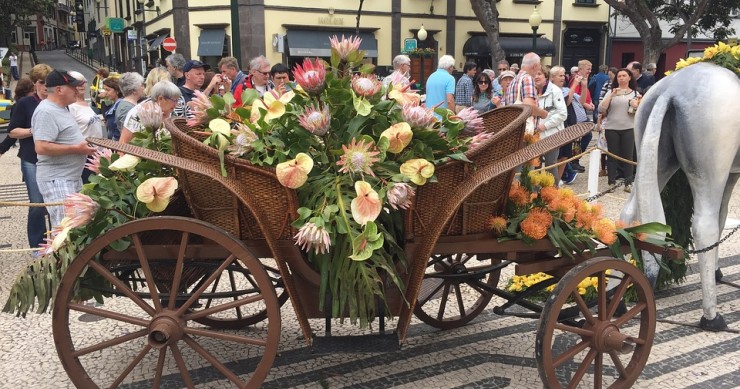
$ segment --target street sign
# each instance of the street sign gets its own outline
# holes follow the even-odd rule
[[[174,52],[176,50],[177,46],[176,41],[175,39],[171,37],[166,37],[168,38],[165,38],[162,44],[162,47],[166,50],[170,52]]]
[[[137,40],[137,30],[128,30],[127,33],[127,40],[129,41],[133,41]]]
[[[123,18],[112,18],[110,17],[106,19],[106,25],[110,30],[110,31],[115,33],[118,32],[123,32],[124,28],[125,22]]]
[[[409,52],[417,49],[417,40],[413,38],[406,38],[404,41],[404,47],[403,51],[405,52]]]
[[[110,28],[106,27],[102,27],[101,30],[102,35],[105,36],[109,36],[111,35],[111,31]]]

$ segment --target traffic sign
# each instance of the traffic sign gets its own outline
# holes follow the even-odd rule
[[[176,50],[177,46],[176,41],[175,39],[171,37],[166,37],[168,38],[165,38],[162,44],[162,47],[166,50],[170,52],[174,52]]]
[[[115,33],[118,32],[123,32],[124,28],[125,22],[123,18],[116,18],[108,17],[106,20],[106,27],[108,27],[111,31]]]
[[[104,28],[101,28],[101,32],[103,36],[109,36],[111,35],[111,31],[110,28],[106,27],[102,27]]]
[[[405,52],[409,52],[417,49],[417,40],[413,38],[406,38],[404,41],[404,47],[403,51]]]

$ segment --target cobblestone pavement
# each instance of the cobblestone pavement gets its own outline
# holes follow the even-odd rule
[[[400,350],[364,353],[330,353],[312,352],[306,348],[291,305],[286,303],[282,309],[281,337],[278,355],[263,388],[535,388],[542,387],[534,357],[536,320],[494,315],[492,309],[502,301],[495,298],[480,315],[467,325],[454,330],[439,331],[414,318],[406,342]],[[740,388],[740,257],[737,252],[740,245],[740,237],[734,236],[720,247],[721,264],[727,283],[718,285],[718,306],[731,330],[715,333],[702,332],[696,326],[701,313],[701,294],[695,259],[690,262],[691,270],[686,282],[657,294],[657,324],[655,340],[647,365],[636,384],[635,388]],[[71,384],[57,354],[51,330],[51,315],[30,313],[25,319],[0,313],[0,388],[71,388]],[[69,325],[78,344],[92,344],[112,333],[128,333],[130,327],[111,320],[91,321],[89,316],[72,312]],[[103,377],[122,371],[141,349],[142,344],[129,342],[110,348],[85,366],[91,375]],[[26,247],[25,230],[25,208],[0,207],[0,245],[4,250]],[[213,388],[230,387],[220,374],[188,348],[182,347],[192,377],[198,387]],[[5,303],[10,286],[18,273],[31,259],[31,254],[2,251],[0,255],[0,303]],[[212,346],[215,354],[239,375],[248,375],[259,357],[237,347],[228,347],[216,342]],[[0,197],[22,200],[16,190],[21,182],[18,160],[12,152],[0,158]],[[150,353],[122,386],[128,388],[149,388],[156,357]],[[610,217],[617,217],[627,194],[619,190],[601,199]],[[183,386],[173,362],[168,360],[162,388],[178,388]],[[126,309],[127,298],[106,299],[105,307]],[[740,199],[736,195],[731,204],[730,217],[740,220]],[[352,333],[353,328],[335,323],[334,335]],[[323,334],[324,324],[322,320],[310,320],[315,333]],[[585,178],[578,180],[573,187],[577,193],[585,193]],[[512,272],[509,268],[502,277],[501,286]],[[248,329],[253,332],[264,331],[259,325]],[[585,386],[593,386],[588,373]]]

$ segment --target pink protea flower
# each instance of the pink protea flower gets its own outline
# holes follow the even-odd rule
[[[377,94],[382,88],[382,84],[377,79],[373,77],[355,76],[352,81],[352,87],[356,94],[360,96],[367,97],[371,97]]]
[[[298,153],[295,159],[279,163],[276,167],[276,175],[280,183],[284,186],[293,189],[295,189],[301,186],[307,181],[308,175],[313,168],[314,162],[308,154],[302,153]]]
[[[469,152],[478,148],[485,142],[493,136],[494,135],[489,132],[482,132],[475,135],[471,138],[471,141],[468,147]]]
[[[479,115],[477,110],[471,107],[466,107],[466,108],[457,113],[457,115],[449,117],[451,122],[459,121],[463,121],[465,123],[465,127],[461,133],[463,135],[468,136],[472,136],[479,133],[483,130],[483,122]]]
[[[403,120],[413,127],[424,128],[428,128],[437,121],[437,119],[432,109],[428,109],[417,104],[419,103],[409,103],[404,105],[403,104],[402,114]]]
[[[377,192],[373,190],[371,185],[364,181],[357,181],[354,186],[356,191],[357,197],[351,201],[351,211],[353,219],[360,225],[364,225],[368,222],[373,221],[378,217],[382,209],[382,205]]]
[[[91,197],[80,193],[74,193],[67,196],[63,202],[65,218],[69,218],[64,225],[65,227],[74,228],[80,227],[85,225],[91,221],[95,215],[100,205],[94,201]]]
[[[100,172],[100,166],[101,158],[106,158],[104,159],[110,160],[112,153],[110,149],[99,149],[95,153],[88,158],[87,162],[84,167],[89,170],[97,174],[101,173]]]
[[[412,141],[413,133],[409,124],[405,122],[401,122],[393,125],[381,133],[381,137],[388,138],[389,142],[388,152],[395,153],[400,153]]]
[[[158,130],[162,127],[163,121],[163,113],[161,107],[155,102],[150,100],[141,104],[139,108],[137,116],[142,127],[150,129],[154,131]]]
[[[403,183],[396,183],[391,185],[387,193],[387,198],[388,202],[393,209],[408,209],[411,205],[411,200],[415,194],[415,192],[412,187],[407,184]]]
[[[325,105],[321,111],[315,105],[309,105],[298,118],[300,125],[305,129],[315,135],[322,136],[328,132],[331,122],[331,114],[328,105]]]
[[[206,111],[213,107],[212,103],[207,95],[198,90],[195,91],[195,96],[188,104],[191,109],[191,113],[195,115],[193,119],[189,119],[187,123],[189,127],[196,127],[205,123],[208,117]]]
[[[339,171],[345,173],[365,173],[375,177],[374,173],[371,169],[372,165],[379,160],[376,156],[380,153],[374,146],[374,142],[365,143],[364,139],[358,143],[354,137],[348,148],[345,144],[342,147],[344,153],[340,158],[336,165],[343,166]]]
[[[347,61],[350,54],[355,51],[359,50],[362,39],[356,36],[350,36],[346,39],[343,34],[341,40],[335,35],[330,38],[331,48],[335,50],[338,54],[341,60]]]
[[[304,251],[309,252],[312,248],[316,254],[323,254],[328,252],[331,242],[329,234],[325,228],[317,226],[316,224],[309,222],[301,227],[295,237],[297,246],[298,244]]]
[[[393,89],[400,89],[405,87],[411,83],[408,78],[407,76],[402,73],[398,72],[394,72],[390,75],[386,77],[390,77],[390,82],[389,82],[393,87]]]
[[[259,137],[252,131],[250,127],[242,123],[237,123],[234,130],[230,131],[235,136],[233,145],[226,146],[230,152],[238,156],[242,156],[253,149],[253,144]]]
[[[312,61],[310,58],[305,58],[303,62],[303,66],[297,63],[293,70],[293,74],[296,81],[304,90],[310,94],[316,95],[322,92],[325,86],[326,70],[322,61],[318,58]]]

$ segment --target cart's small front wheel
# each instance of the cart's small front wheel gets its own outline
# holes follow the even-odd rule
[[[585,381],[594,388],[630,388],[641,373],[647,361],[653,341],[655,330],[656,312],[654,296],[649,282],[640,270],[626,261],[610,258],[593,258],[574,267],[562,278],[546,302],[542,312],[536,336],[535,354],[541,378],[547,388],[581,387]],[[580,318],[563,320],[560,311],[574,308],[580,310]],[[622,303],[625,296],[631,297],[627,303],[627,309],[624,313]]]
[[[492,259],[490,254],[474,254],[458,253],[444,255],[436,254],[429,260],[414,310],[414,314],[422,321],[427,324],[440,329],[451,329],[461,327],[476,317],[485,308],[492,298],[492,294],[485,287],[495,288],[499,281],[500,269],[495,267],[501,261]]]
[[[238,387],[257,388],[263,382],[276,356],[280,334],[280,316],[278,300],[271,280],[259,260],[253,256],[242,242],[219,228],[199,220],[177,217],[153,217],[133,221],[118,227],[97,238],[77,256],[65,272],[59,286],[53,309],[53,333],[59,357],[72,382],[79,388],[117,387],[123,384],[140,384],[157,388],[161,386],[194,387],[197,383],[229,381]],[[265,318],[259,324],[239,332],[214,330],[197,323],[206,318],[230,320],[234,311],[261,313]],[[102,306],[77,301],[96,294],[109,295]],[[234,271],[250,275],[241,280],[234,277]],[[82,315],[99,320],[83,320]]]

